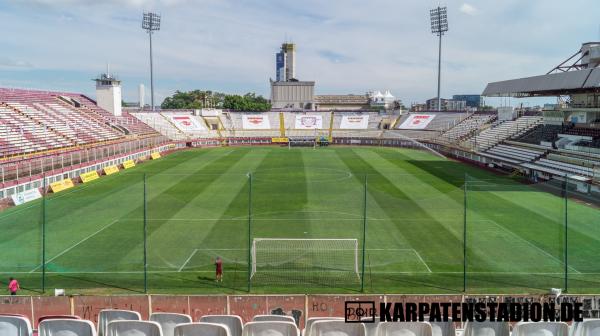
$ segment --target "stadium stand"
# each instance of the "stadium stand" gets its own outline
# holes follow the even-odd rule
[[[0,155],[4,157],[23,154],[30,154],[69,147],[116,141],[122,141],[127,135],[144,136],[157,136],[156,131],[126,112],[120,117],[116,117],[95,105],[94,101],[81,94],[14,89],[0,88],[0,145]]]
[[[381,137],[384,138],[393,138],[391,139],[398,138],[403,139],[408,138],[418,140],[430,140],[438,137],[441,133],[437,131],[410,130],[384,130]]]
[[[510,120],[501,122],[496,125],[482,131],[482,132],[468,140],[470,147],[479,150],[485,150],[511,137],[515,137],[520,135],[539,124],[542,122],[542,117],[534,116],[525,116],[514,120]]]
[[[198,322],[188,322],[193,319],[187,314],[164,312],[157,312],[150,314],[148,320],[136,319],[142,315],[135,311],[120,311],[131,313],[132,320],[128,320],[125,315],[107,323],[100,315],[96,327],[92,320],[84,319],[72,319],[43,317],[37,327],[38,336],[62,335],[83,336],[96,336],[102,332],[108,336],[130,335],[149,336],[191,336],[195,335],[216,336],[265,336],[269,335],[284,336],[322,336],[326,335],[353,336],[370,336],[369,330],[376,336],[402,335],[425,336],[531,336],[539,335],[560,336],[595,336],[600,326],[600,319],[585,319],[581,322],[575,322],[570,326],[563,322],[519,322],[513,326],[511,334],[509,322],[466,322],[463,329],[455,330],[455,324],[451,322],[389,322],[367,323],[346,323],[343,317],[310,317],[305,320],[303,333],[296,325],[292,317],[285,315],[263,315],[247,316],[246,323],[238,315],[205,315],[200,317]],[[0,314],[0,335],[5,336],[28,336],[35,335],[36,330],[27,316],[16,314]]]
[[[448,112],[424,112],[422,113],[409,113],[401,116],[396,125],[396,128],[401,129],[403,123],[413,115],[429,115],[434,117],[422,130],[439,131],[445,131],[452,128],[457,125],[472,114],[468,113]]]
[[[541,157],[545,152],[540,150],[532,149],[513,145],[499,144],[479,154],[481,154],[488,157],[500,159],[509,162],[531,162]]]
[[[567,130],[572,126],[568,125],[537,125],[528,131],[519,136],[512,138],[516,141],[539,145],[541,142],[545,142],[554,143],[558,138],[558,134],[567,132]]]
[[[187,136],[173,124],[166,119],[161,113],[143,112],[131,114],[136,118],[145,123],[151,127],[155,130],[171,139],[176,140],[181,140],[186,139]]]
[[[557,161],[543,158],[533,162],[536,164],[527,166],[527,168],[537,168],[541,170],[545,170],[556,175],[560,175],[573,174],[581,176],[587,176],[589,177],[594,176],[594,169],[560,161]],[[546,167],[552,170],[552,171],[543,168]]]
[[[473,135],[477,131],[485,125],[490,123],[496,119],[496,115],[492,114],[473,114],[462,121],[453,127],[446,131],[441,135],[441,139],[446,140],[451,143],[458,143]]]

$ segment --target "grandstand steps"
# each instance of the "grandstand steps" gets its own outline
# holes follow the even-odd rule
[[[29,115],[18,109],[10,104],[4,104],[0,103],[0,105],[11,110],[22,117],[27,119],[39,126],[40,128],[44,128],[45,132],[50,132],[50,135],[58,138],[62,140],[60,147],[64,147],[77,145],[77,141],[68,137],[64,134],[59,132],[51,126],[43,124],[42,122],[33,118]],[[49,134],[44,134],[44,137],[47,139],[49,138]],[[47,143],[47,140],[43,141]]]
[[[182,137],[180,138],[187,138],[187,135],[173,123],[171,119],[166,117],[163,113],[159,113],[160,117],[161,117],[176,130],[177,134],[178,135]],[[208,125],[207,126],[208,128]]]

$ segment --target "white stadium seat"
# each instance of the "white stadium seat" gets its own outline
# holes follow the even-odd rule
[[[585,320],[576,324],[574,323],[574,334],[576,336],[600,336],[600,319],[588,319],[590,320]]]
[[[98,322],[98,336],[104,336],[108,324],[113,321],[126,320],[141,320],[141,316],[138,312],[126,310],[108,309],[99,311]]]
[[[462,336],[510,336],[510,327],[508,322],[489,322],[491,321],[479,322],[476,321],[472,322],[466,322]]]
[[[426,322],[383,322],[378,324],[376,336],[432,336],[432,328],[430,324]]]
[[[122,320],[118,321],[114,321],[109,323],[106,330],[106,335],[109,336],[162,336],[162,331],[160,326],[157,322],[147,321],[137,321]]]
[[[0,336],[32,336],[32,329],[30,321],[26,317],[18,316],[10,316],[0,315]]]
[[[85,320],[63,319],[50,319],[40,322],[38,329],[38,335],[41,336],[96,336],[95,326],[91,321]]]
[[[174,329],[174,336],[231,336],[228,328],[226,325],[217,323],[198,322],[196,323],[186,323],[177,325]]]
[[[234,315],[205,315],[200,318],[199,322],[216,323],[226,325],[228,328],[231,336],[242,336],[243,322],[240,316]]]
[[[253,321],[257,322],[260,321],[276,321],[289,322],[296,323],[296,322],[294,318],[290,316],[280,315],[258,315],[254,316]]]
[[[569,331],[567,323],[561,322],[518,322],[513,328],[512,336],[568,336]]]
[[[280,321],[276,322],[261,321],[257,322],[250,322],[244,325],[243,329],[242,336],[299,336],[299,331],[295,324],[291,322],[282,322]]]
[[[339,321],[323,320],[314,322],[311,329],[311,336],[366,336],[366,331],[365,327],[363,323],[347,323],[344,321]]]
[[[432,329],[432,335],[435,336],[455,336],[456,334],[455,326],[453,322],[449,321],[445,322],[430,322]]]
[[[317,321],[330,320],[339,320],[343,321],[346,320],[342,317],[311,317],[313,318],[308,318],[306,322],[304,331],[303,336],[310,336],[311,332],[312,325]]]
[[[192,321],[191,317],[187,314],[169,313],[151,313],[149,320],[152,321],[157,322],[161,327],[164,336],[173,336],[174,329],[177,325],[185,323],[191,323]]]

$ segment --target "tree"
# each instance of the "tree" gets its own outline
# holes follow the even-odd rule
[[[237,95],[228,95],[223,93],[208,91],[195,90],[187,92],[176,91],[172,96],[165,99],[161,105],[161,109],[200,109],[204,107],[219,107],[236,111],[247,111],[252,112],[269,111],[272,105],[263,97],[254,93],[247,93],[243,96]]]

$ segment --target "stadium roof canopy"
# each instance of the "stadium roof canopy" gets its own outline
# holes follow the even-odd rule
[[[483,96],[494,97],[522,97],[570,95],[569,94],[600,92],[600,67],[594,68],[556,73],[552,73],[544,75],[494,82],[488,84],[482,94]]]

